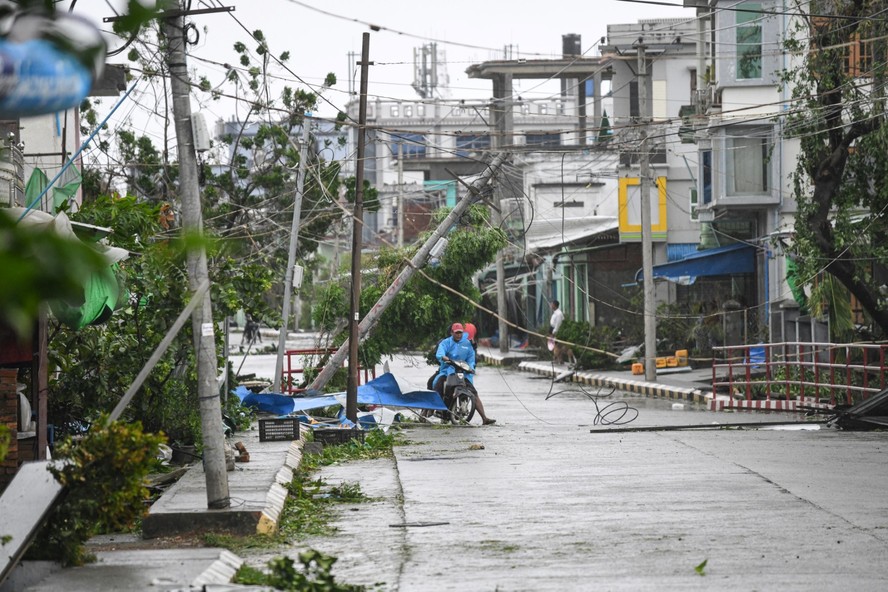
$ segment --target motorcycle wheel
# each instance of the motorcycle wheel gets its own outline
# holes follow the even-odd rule
[[[473,417],[475,412],[475,400],[471,393],[465,392],[459,392],[454,394],[452,403],[450,409],[451,421],[453,425],[469,423]]]

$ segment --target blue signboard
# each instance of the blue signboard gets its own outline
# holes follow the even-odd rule
[[[104,65],[106,46],[100,31],[90,22],[75,15],[44,14],[31,11],[14,10],[2,15],[2,29],[7,34],[0,36],[0,118],[15,118],[53,113],[78,106],[88,94],[95,79],[99,77]]]
[[[92,85],[93,74],[74,56],[59,50],[50,42],[38,39],[16,44],[0,38],[0,117],[18,117],[39,115],[63,110],[78,106],[87,95]]]

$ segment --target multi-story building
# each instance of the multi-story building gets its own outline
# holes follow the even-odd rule
[[[458,100],[425,99],[399,101],[379,99],[368,103],[365,169],[365,176],[380,192],[382,206],[375,220],[368,218],[367,223],[379,233],[392,238],[397,237],[399,199],[405,204],[404,240],[409,242],[427,227],[430,214],[437,207],[454,205],[457,198],[457,184],[453,174],[463,176],[480,172],[484,165],[484,157],[493,147],[496,140],[490,127],[491,107],[489,102]],[[514,142],[519,145],[552,148],[562,146],[562,132],[573,124],[576,107],[575,100],[558,97],[519,100],[514,106]],[[348,107],[348,115],[357,121],[358,102],[352,102]],[[344,170],[348,174],[354,174],[352,161]],[[357,144],[353,135],[351,146]]]
[[[369,135],[365,174],[385,196],[379,229],[396,228],[398,194],[424,195],[432,207],[454,203],[456,193],[452,175],[476,173],[483,164],[479,157],[489,150],[506,149],[514,154],[501,198],[509,227],[516,230],[507,268],[510,307],[518,324],[534,329],[546,323],[549,299],[559,299],[569,319],[615,325],[625,307],[624,284],[634,282],[641,265],[638,177],[640,142],[637,125],[640,117],[635,42],[644,37],[649,53],[648,100],[644,115],[656,122],[650,158],[657,182],[653,211],[656,262],[665,263],[697,248],[701,226],[691,215],[696,166],[696,146],[680,142],[681,117],[693,103],[696,64],[695,23],[677,19],[611,26],[601,56],[583,57],[578,35],[564,36],[564,57],[550,60],[495,60],[468,67],[468,76],[492,80],[493,99],[484,103],[428,101],[375,101],[368,106]],[[516,80],[544,81],[561,79],[561,89],[546,97],[529,100],[514,89]],[[675,297],[674,288],[662,288],[661,298]],[[350,115],[357,118],[357,104],[351,105]],[[490,281],[493,273],[485,273],[480,281]]]
[[[696,210],[708,244],[732,250],[731,292],[723,295],[741,306],[747,316],[746,333],[738,338],[751,342],[763,337],[769,327],[771,340],[783,341],[786,315],[790,315],[795,328],[790,339],[807,338],[822,328],[810,323],[800,333],[797,322],[798,310],[786,280],[788,261],[779,245],[779,238],[791,236],[795,224],[796,206],[789,177],[795,167],[799,152],[798,140],[785,138],[785,112],[792,90],[780,81],[782,73],[793,65],[782,44],[790,33],[791,18],[777,1],[731,2],[697,0],[684,3],[697,6],[702,35],[698,50],[702,71],[698,73],[697,112],[705,114],[702,125],[697,125],[698,175]]]

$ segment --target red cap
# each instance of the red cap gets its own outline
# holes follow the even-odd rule
[[[451,332],[464,332],[464,328],[462,324],[460,323],[454,323],[451,327]]]

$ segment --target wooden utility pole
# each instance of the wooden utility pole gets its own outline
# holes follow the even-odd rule
[[[642,252],[644,303],[645,367],[645,379],[651,383],[656,379],[656,328],[655,289],[653,279],[653,266],[649,160],[647,102],[647,75],[645,46],[640,39],[637,46],[638,89],[641,142],[640,165],[640,180]]]
[[[293,286],[294,271],[301,215],[301,207],[304,191],[304,183],[310,136],[310,114],[306,113],[303,117],[302,142],[300,149],[300,157],[296,192],[294,200],[294,210],[291,227],[287,267],[285,273],[282,313],[282,326],[279,334],[275,373],[272,391],[280,394],[283,369],[283,360],[287,337]]]
[[[482,188],[491,180],[507,157],[507,154],[498,154],[486,169],[469,187],[469,194],[457,204],[416,253],[412,259],[362,320],[359,325],[359,340],[363,338],[375,325],[384,312],[413,275],[426,264],[432,249],[440,238],[444,236],[476,199]],[[350,349],[351,338],[333,355],[309,387],[318,390],[322,389],[341,365]]]
[[[211,299],[208,293],[192,313],[192,327],[195,348],[197,352],[198,396],[201,421],[203,452],[203,463],[206,479],[208,507],[212,509],[228,508],[230,504],[226,467],[220,393],[216,378],[217,366]],[[201,235],[203,230],[198,178],[198,170],[191,119],[190,84],[186,60],[183,13],[176,13],[162,20],[162,31],[168,42],[166,61],[170,72],[173,111],[180,172],[180,193],[184,231]],[[187,254],[188,285],[194,296],[202,284],[208,280],[207,260],[204,246],[190,249]]]
[[[360,87],[356,177],[355,200],[353,218],[353,231],[351,271],[351,297],[348,380],[346,398],[346,418],[357,424],[357,388],[359,381],[359,358],[358,353],[359,337],[361,274],[361,252],[363,225],[363,194],[366,120],[367,116],[367,95],[369,60],[369,33],[363,33],[362,42],[361,74]]]

